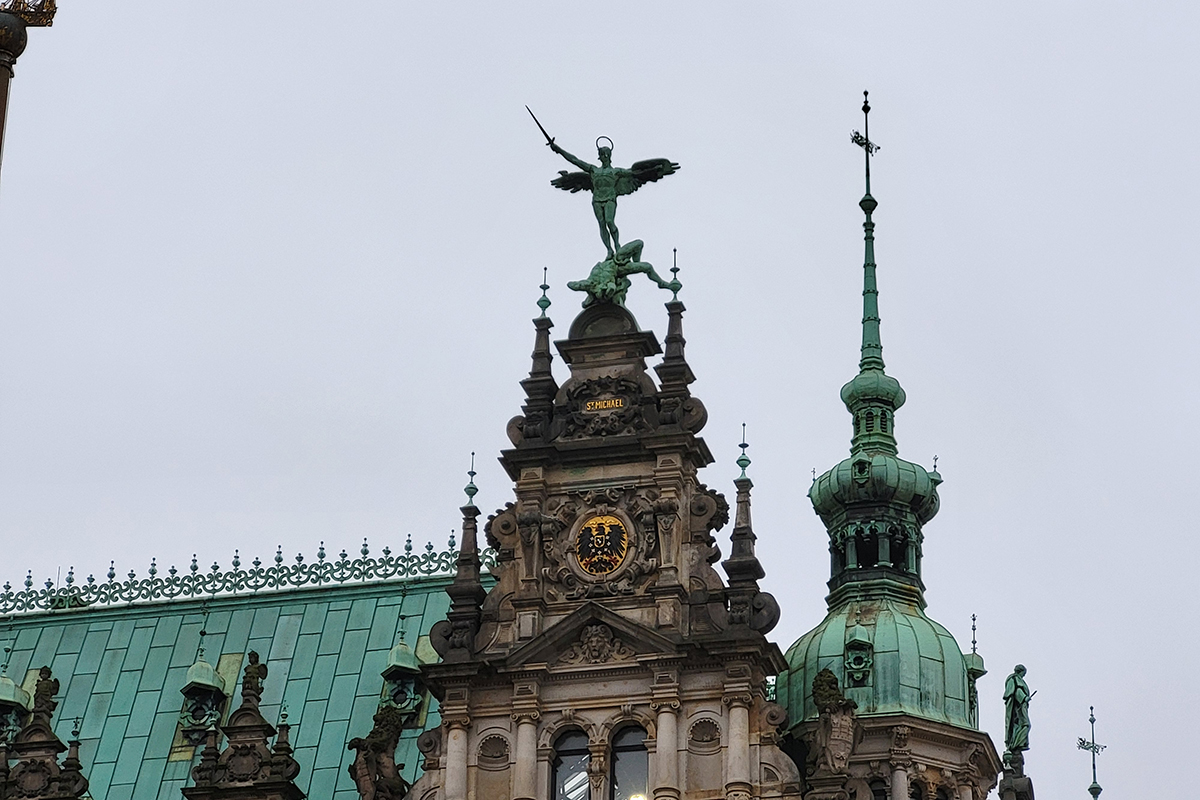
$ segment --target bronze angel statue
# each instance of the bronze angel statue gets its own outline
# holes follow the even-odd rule
[[[621,247],[615,216],[618,196],[631,194],[647,183],[656,181],[679,170],[680,165],[667,159],[650,159],[636,162],[629,168],[614,167],[611,162],[612,142],[608,137],[599,137],[596,142],[600,164],[594,165],[582,160],[561,148],[534,117],[550,148],[582,171],[578,172],[560,171],[559,176],[550,182],[554,187],[574,193],[584,190],[591,191],[593,208],[609,258],[613,257]]]

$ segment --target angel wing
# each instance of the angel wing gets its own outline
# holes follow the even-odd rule
[[[616,190],[618,195],[627,195],[636,191],[644,184],[656,181],[679,170],[680,165],[667,159],[650,159],[634,163],[629,169],[620,171],[617,180]]]
[[[555,187],[573,193],[585,190],[590,191],[593,189],[592,179],[590,174],[585,172],[568,172],[562,169],[559,173],[559,178],[552,179],[551,184]]]

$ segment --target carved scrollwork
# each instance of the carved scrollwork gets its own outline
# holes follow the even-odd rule
[[[669,498],[662,498],[654,488],[615,487],[606,489],[581,491],[550,498],[537,522],[546,564],[542,571],[543,577],[558,585],[561,595],[568,599],[633,594],[647,587],[659,564],[660,530],[669,530],[677,513],[677,503]],[[604,543],[615,548],[613,553],[597,553],[595,537],[601,522],[620,539]],[[610,560],[592,565],[599,554]],[[586,534],[594,538],[586,541],[580,539]],[[590,520],[601,521],[588,527]]]
[[[579,439],[596,436],[609,436],[635,433],[648,427],[643,411],[643,391],[641,385],[631,378],[619,376],[603,376],[576,384],[567,391],[567,401],[563,417],[560,438]]]

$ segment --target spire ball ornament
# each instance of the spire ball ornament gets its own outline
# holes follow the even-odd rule
[[[474,469],[475,452],[471,452],[471,466],[468,472],[469,480],[468,484],[464,487],[464,491],[468,498],[467,507],[474,507],[473,497],[478,493],[478,489],[473,480],[477,473]]]

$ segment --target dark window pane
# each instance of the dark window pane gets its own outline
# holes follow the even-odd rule
[[[640,728],[632,727],[621,731],[614,737],[612,751],[611,796],[613,800],[645,800],[648,796],[648,755],[645,745],[646,732]]]
[[[568,732],[559,738],[556,744],[556,757],[553,763],[553,800],[587,800],[589,789],[587,770],[589,757],[587,736],[581,732]]]

